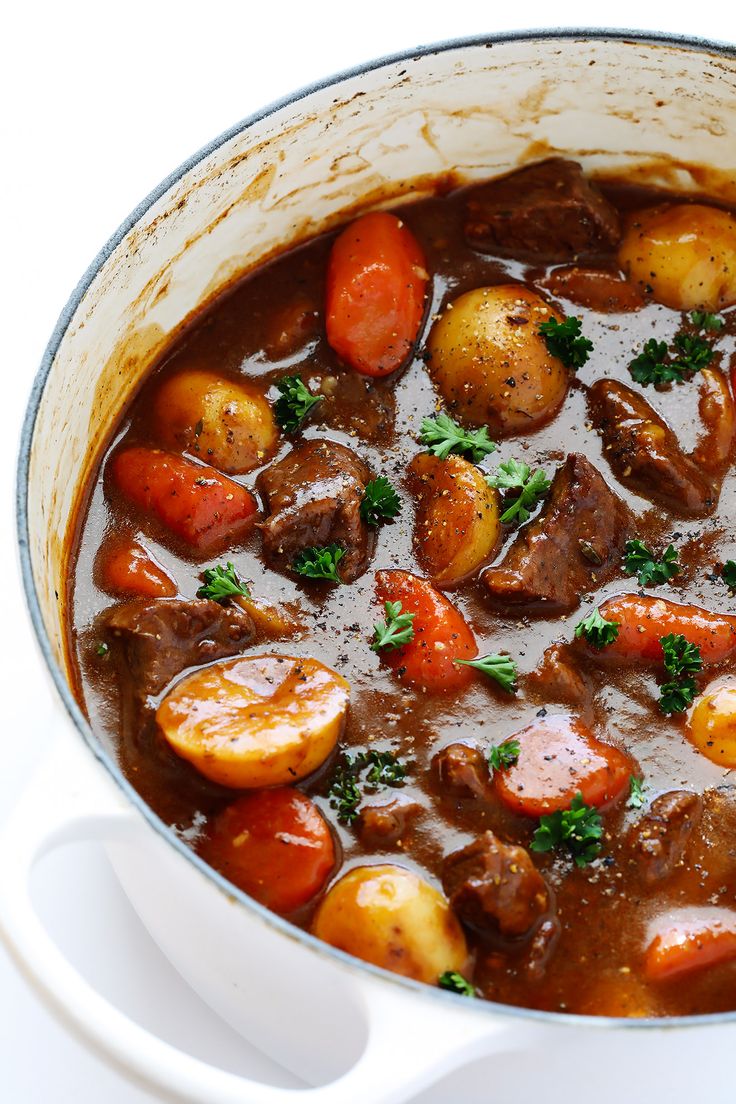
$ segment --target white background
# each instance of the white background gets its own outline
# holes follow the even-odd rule
[[[619,1],[615,4],[466,1],[285,2],[116,0],[44,4],[15,0],[0,20],[0,211],[0,380],[2,385],[0,491],[0,687],[3,701],[0,820],[52,740],[54,708],[30,634],[18,584],[12,503],[15,454],[23,410],[36,368],[57,317],[81,273],[130,210],[180,162],[252,110],[304,84],[376,56],[447,38],[531,26],[617,26],[676,32],[736,41],[736,15],[731,4],[688,0],[688,4]],[[101,852],[91,845],[51,860],[40,873],[38,895],[44,918],[67,951],[103,989],[156,1031],[212,1060],[292,1085],[294,1081],[251,1051],[197,1002],[158,954],[124,900]],[[0,947],[0,1099],[9,1104],[149,1104],[153,1099],[101,1065],[55,1024],[26,987]]]

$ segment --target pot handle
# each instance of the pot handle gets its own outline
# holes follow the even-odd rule
[[[454,1009],[446,1000],[417,999],[416,994],[392,990],[378,979],[356,974],[354,979],[365,1018],[367,1038],[362,1055],[344,1076],[323,1086],[301,1090],[284,1089],[249,1080],[210,1065],[161,1040],[123,1014],[94,989],[65,958],[40,921],[30,896],[30,876],[35,863],[45,854],[66,843],[92,839],[102,842],[135,843],[148,828],[81,743],[63,739],[32,781],[0,832],[0,934],[19,968],[57,1017],[92,1049],[127,1076],[176,1104],[346,1104],[399,1104],[468,1060],[491,1052],[520,1049],[523,1032],[491,1015],[472,1014],[459,996]]]

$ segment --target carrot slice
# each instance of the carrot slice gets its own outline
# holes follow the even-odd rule
[[[121,450],[112,458],[109,467],[112,478],[124,496],[145,513],[153,517],[167,529],[199,553],[210,552],[216,547],[242,540],[250,528],[257,510],[256,500],[250,491],[206,465],[198,464],[175,454],[156,449],[137,446]]]
[[[682,634],[690,642],[698,646],[704,663],[720,662],[736,651],[736,617],[717,614],[697,606],[680,604],[657,597],[625,594],[612,597],[600,606],[600,613],[606,620],[619,622],[618,638],[602,652],[597,652],[598,656],[658,663],[664,659],[660,639],[670,634]]]
[[[243,796],[218,815],[202,848],[203,857],[231,882],[273,911],[287,914],[302,906],[319,893],[335,866],[335,847],[329,827],[313,802],[299,791],[291,788],[277,788]]]
[[[425,308],[425,294],[428,278],[425,259],[420,246],[407,226],[397,216],[383,212],[374,212],[362,216],[344,230],[334,242],[328,266],[326,293],[326,328],[329,345],[356,371],[369,376],[384,376],[398,369],[408,357],[417,338]]]
[[[164,569],[140,543],[128,537],[117,539],[113,538],[103,546],[100,562],[101,581],[104,589],[116,594],[121,593],[138,595],[143,597],[162,598],[174,597],[177,592],[177,586]]]
[[[520,743],[519,758],[510,767],[494,772],[493,783],[499,798],[514,812],[531,817],[538,817],[569,808],[576,793],[580,792],[586,805],[602,807],[616,800],[628,787],[630,775],[634,769],[632,762],[617,748],[599,741],[582,722],[565,713],[538,720],[512,736]]]
[[[650,932],[651,937],[644,954],[644,971],[647,978],[654,981],[663,981],[679,977],[690,972],[736,959],[736,912],[723,908],[695,908],[676,910],[654,924]]]
[[[461,614],[453,604],[426,580],[404,570],[378,571],[376,576],[378,597],[381,602],[402,602],[402,613],[414,613],[414,638],[397,650],[381,652],[381,657],[404,682],[435,693],[458,691],[474,680],[474,669],[456,663],[455,659],[471,659],[478,655],[478,651],[474,636]]]

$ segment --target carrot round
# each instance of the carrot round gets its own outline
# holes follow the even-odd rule
[[[676,910],[655,923],[644,957],[644,973],[649,980],[662,981],[680,977],[690,972],[736,959],[736,912],[728,909],[715,907],[695,907],[690,909]]]
[[[358,372],[370,376],[384,376],[398,369],[408,357],[417,338],[424,313],[428,274],[422,249],[407,226],[397,216],[384,212],[374,212],[362,216],[344,230],[334,242],[328,265],[326,292],[326,330],[329,343],[342,359]]]
[[[387,570],[376,573],[377,596],[381,602],[402,602],[402,613],[413,613],[413,639],[395,651],[381,651],[382,658],[404,682],[431,692],[452,692],[466,687],[474,678],[473,669],[455,662],[456,659],[473,659],[479,652],[472,632],[456,607],[426,580],[405,571]]]
[[[697,606],[681,604],[657,597],[625,594],[612,597],[600,606],[600,613],[606,620],[619,622],[618,638],[597,655],[607,657],[658,663],[664,659],[660,639],[670,634],[680,634],[699,648],[704,663],[715,663],[724,660],[736,650],[736,617],[717,614]]]
[[[287,914],[304,905],[319,893],[335,866],[335,847],[329,827],[315,805],[307,796],[292,788],[280,788],[258,792],[240,798],[219,814],[202,849],[205,858],[232,883],[275,912]]]
[[[204,553],[242,539],[249,530],[257,509],[256,501],[251,492],[207,465],[198,464],[176,454],[157,449],[135,446],[120,451],[111,460],[109,468],[113,481],[128,500],[198,552]]]
[[[635,767],[619,749],[599,741],[583,723],[565,714],[537,720],[514,735],[520,746],[518,759],[511,766],[494,772],[494,787],[500,799],[514,812],[531,817],[538,817],[569,808],[576,793],[580,792],[586,805],[600,807],[610,804],[628,788],[630,775]]]
[[[144,597],[159,598],[174,597],[178,591],[175,583],[161,565],[157,563],[148,551],[135,540],[126,537],[122,539],[113,539],[103,548],[100,565],[101,581],[104,588],[112,593],[132,594]]]

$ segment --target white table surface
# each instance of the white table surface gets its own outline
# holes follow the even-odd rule
[[[0,367],[4,463],[0,468],[0,678],[4,709],[0,790],[0,821],[50,744],[53,703],[31,635],[20,593],[14,543],[13,492],[15,453],[24,404],[46,341],[71,290],[99,248],[141,198],[186,157],[249,112],[303,84],[375,56],[446,38],[520,27],[610,25],[656,29],[736,41],[736,13],[722,2],[662,3],[622,0],[610,7],[579,2],[504,4],[475,0],[453,5],[446,0],[294,3],[215,2],[143,0],[39,3],[26,0],[4,10],[0,59],[0,183],[3,215],[0,239]],[[50,929],[77,965],[128,1012],[179,1045],[230,1068],[290,1086],[295,1080],[248,1046],[198,1001],[155,948],[120,890],[100,848],[88,844],[52,856],[38,872],[37,899]],[[10,1104],[151,1104],[153,1099],[93,1058],[48,1015],[0,948],[0,1098]],[[422,1095],[423,1104],[443,1104],[447,1088]]]

